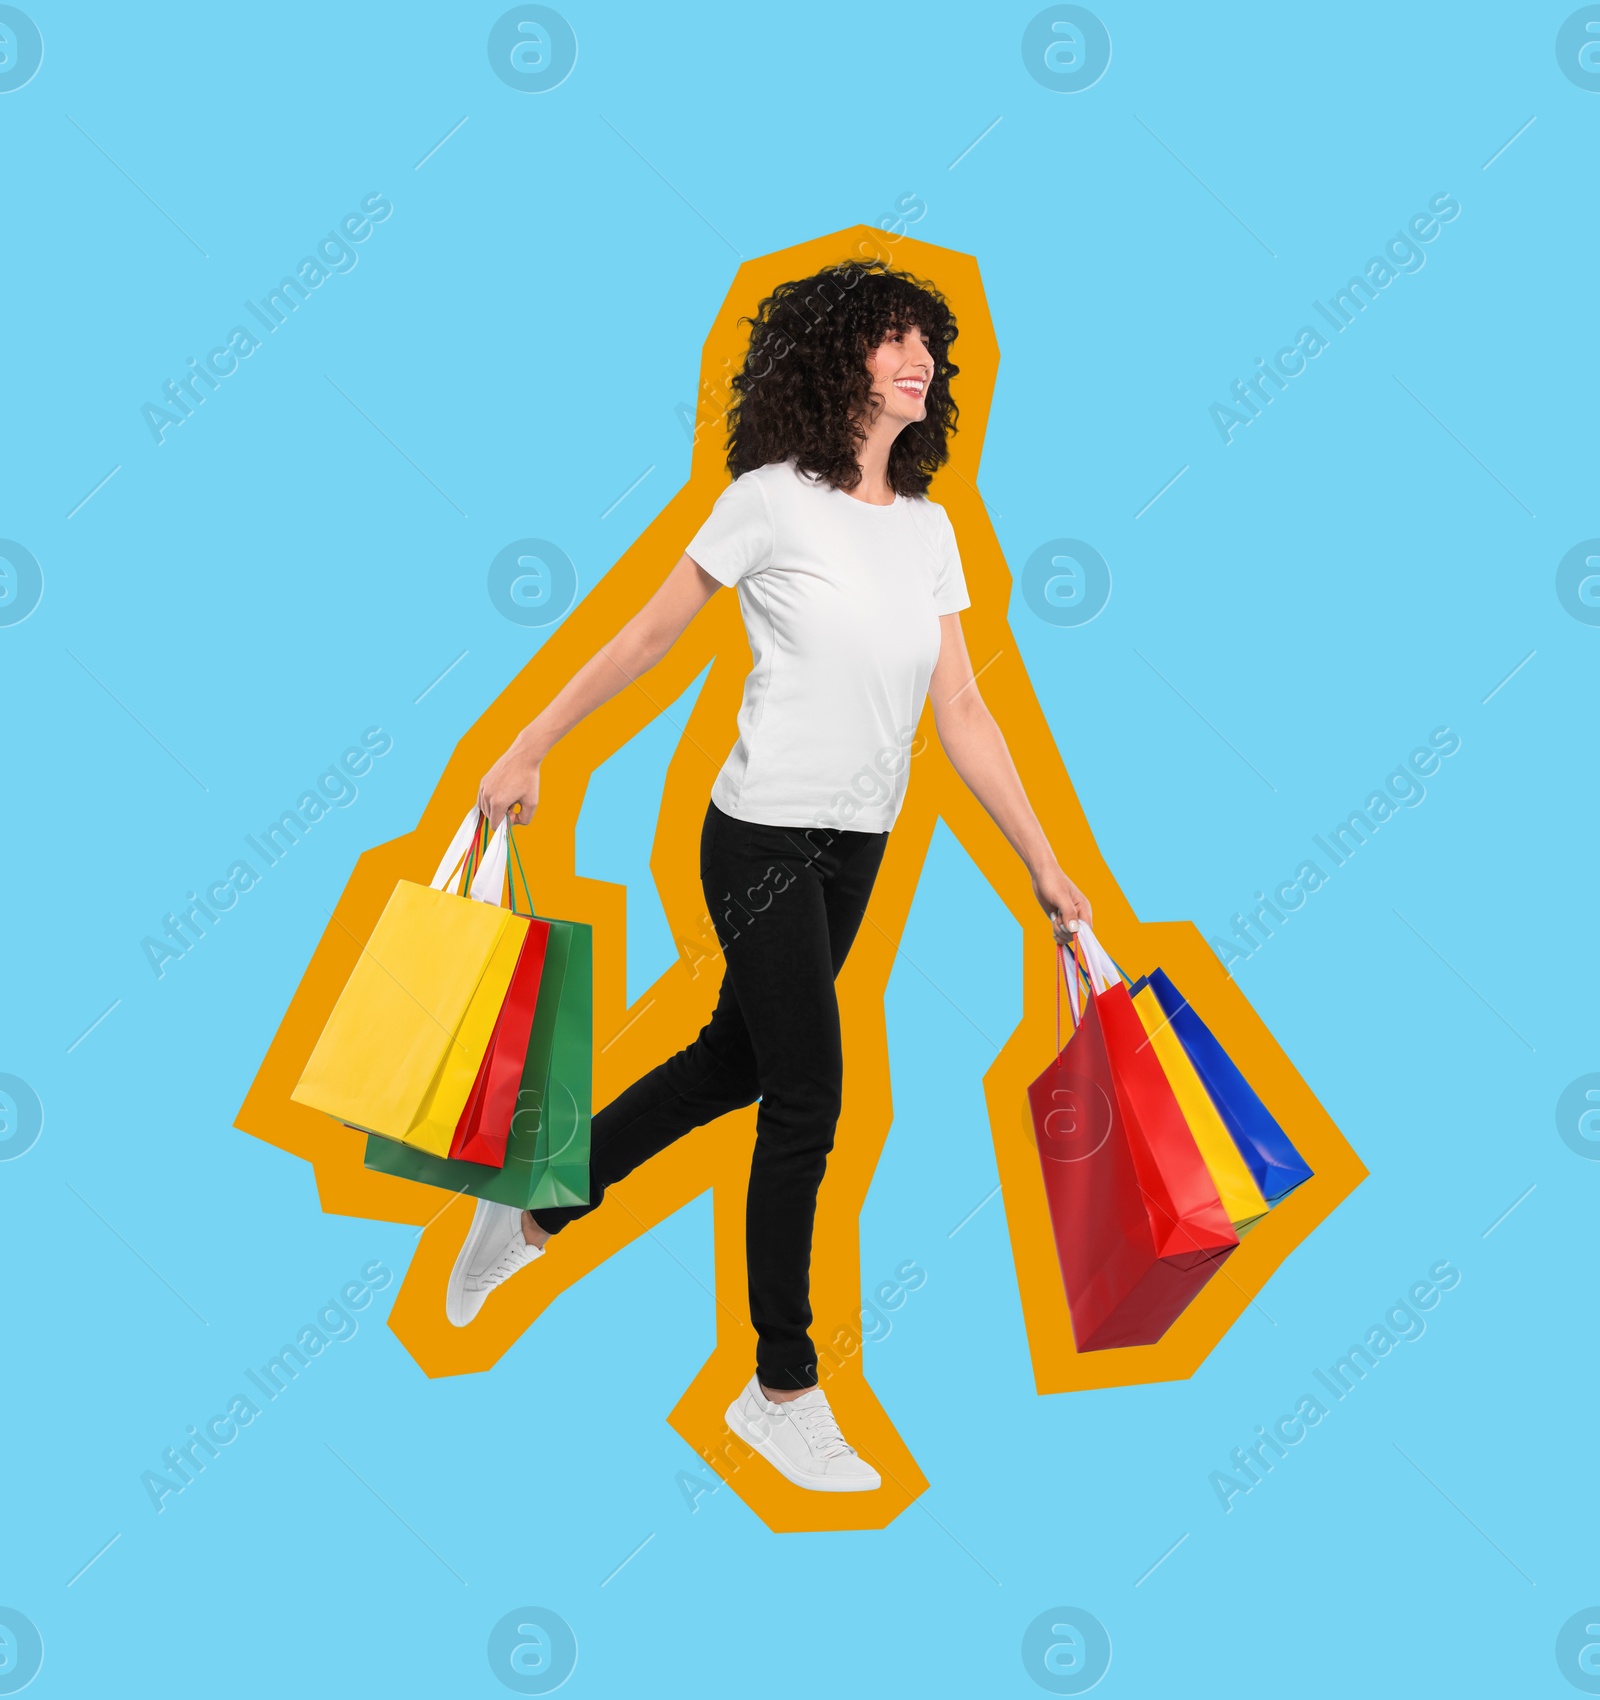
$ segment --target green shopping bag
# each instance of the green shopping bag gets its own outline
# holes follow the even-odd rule
[[[566,923],[571,933],[563,990],[554,1019],[549,1065],[543,1073],[537,1097],[525,1076],[506,1164],[523,1160],[521,1154],[530,1140],[533,1147],[530,1161],[537,1193],[526,1207],[588,1204],[592,1079],[592,930],[586,925]]]
[[[588,924],[552,920],[536,1009],[503,1168],[438,1157],[392,1140],[369,1135],[363,1163],[368,1169],[525,1209],[588,1203],[592,1073],[592,929]]]

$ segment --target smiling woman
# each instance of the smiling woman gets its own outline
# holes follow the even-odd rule
[[[958,411],[949,386],[960,370],[948,357],[958,329],[949,307],[933,288],[876,261],[854,262],[782,285],[762,302],[754,319],[747,365],[731,382],[735,398],[729,412],[729,468],[734,477],[792,456],[799,470],[855,493],[866,473],[858,453],[869,423],[896,427],[886,437],[885,481],[895,495],[924,496],[933,475],[948,457],[947,437],[957,428]]]
[[[729,483],[654,597],[557,694],[483,778],[478,801],[490,824],[528,820],[537,806],[543,756],[581,720],[656,665],[721,585],[735,589],[751,652],[735,745],[714,782],[700,834],[700,878],[725,969],[717,1006],[695,1041],[627,1087],[593,1117],[586,1202],[524,1211],[481,1198],[444,1294],[449,1321],[467,1327],[496,1288],[540,1257],[551,1238],[602,1204],[608,1188],[693,1129],[758,1102],[745,1220],[749,1306],[756,1339],[756,1371],[726,1412],[729,1427],[794,1484],[819,1492],[864,1492],[881,1487],[879,1473],[844,1440],[821,1385],[809,1294],[816,1201],[843,1104],[842,1032],[835,982],[863,920],[908,783],[909,755],[927,705],[946,756],[1028,867],[1035,895],[1060,940],[1092,911],[1054,856],[975,678],[959,622],[970,602],[952,522],[927,493],[955,426],[954,314],[936,288],[878,262],[852,261],[780,286],[760,303],[727,415]]]

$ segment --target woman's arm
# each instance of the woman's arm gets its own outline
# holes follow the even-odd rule
[[[478,804],[494,827],[509,810],[516,824],[527,824],[538,802],[539,765],[555,743],[595,709],[658,664],[720,585],[685,553],[647,604],[565,684],[552,700],[519,735],[481,781]]]
[[[1036,897],[1053,922],[1056,938],[1065,943],[1068,922],[1093,921],[1090,903],[1060,868],[1027,796],[997,722],[978,693],[958,614],[940,615],[941,645],[929,692],[940,742],[956,771],[1003,832],[1028,869]]]

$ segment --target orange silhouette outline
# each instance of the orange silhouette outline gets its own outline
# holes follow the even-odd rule
[[[1094,902],[1097,934],[1132,973],[1165,966],[1294,1140],[1316,1175],[1266,1216],[1158,1345],[1081,1354],[1075,1350],[1025,1092],[1053,1053],[1055,952],[1022,863],[947,761],[925,709],[907,793],[863,925],[838,981],[849,1087],[818,1205],[811,1286],[820,1368],[843,1430],[885,1477],[879,1492],[851,1495],[812,1494],[791,1485],[728,1433],[723,1411],[751,1373],[755,1343],[746,1312],[744,1210],[755,1109],[740,1110],[683,1138],[608,1192],[607,1206],[563,1232],[557,1253],[494,1295],[472,1327],[457,1331],[444,1318],[444,1287],[474,1203],[362,1168],[363,1137],[288,1097],[325,1020],[397,878],[427,880],[489,765],[573,673],[647,600],[674,565],[727,481],[721,420],[749,335],[737,324],[779,283],[882,248],[880,234],[863,225],[742,264],[705,343],[691,474],[685,485],[459,742],[414,832],[362,855],[238,1113],[238,1127],[313,1164],[324,1211],[426,1226],[393,1307],[389,1324],[430,1378],[489,1370],[567,1287],[710,1187],[713,1191],[717,1344],[669,1416],[672,1425],[775,1531],[886,1527],[928,1484],[861,1372],[859,1218],[893,1114],[883,1006],[886,985],[936,821],[942,817],[1023,930],[1024,1015],[983,1079],[1036,1385],[1041,1394],[1189,1377],[1290,1251],[1360,1183],[1367,1171],[1191,922],[1140,923],[1096,845],[1008,626],[1011,576],[975,484],[999,355],[975,258],[900,237],[892,261],[936,282],[959,319],[961,429],[931,493],[952,517],[973,602],[962,623],[981,683],[1057,857]],[[537,868],[541,912],[593,924],[596,1106],[690,1040],[709,1017],[721,979],[696,867],[699,831],[712,781],[731,745],[749,656],[735,596],[714,598],[657,668],[585,720],[543,763],[540,808],[518,837],[524,863]],[[626,888],[575,875],[573,839],[589,776],[685,690],[712,664],[669,766],[650,864],[681,956],[633,1006],[626,1004]]]

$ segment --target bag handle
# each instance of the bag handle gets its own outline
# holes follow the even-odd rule
[[[481,818],[480,812],[475,807],[453,838],[430,884],[433,889],[446,890],[453,882],[453,876],[459,868],[476,834]]]
[[[1076,936],[1081,942],[1091,985],[1096,994],[1104,992],[1108,986],[1129,980],[1098,940],[1087,922],[1080,921]]]
[[[1076,1031],[1082,1020],[1078,975],[1088,973],[1074,951],[1069,957],[1068,946],[1057,943],[1057,973],[1055,977],[1056,1001],[1056,1053],[1058,1057],[1062,1049],[1060,988],[1063,971],[1066,977],[1072,1017],[1072,1031]]]
[[[519,853],[514,835],[507,831],[507,839],[515,865],[517,874],[521,880],[525,899],[530,917],[536,914],[526,876],[522,866]],[[516,888],[515,881],[508,881],[512,910],[516,913]]]
[[[507,870],[507,823],[503,819],[484,845],[480,839],[480,827],[487,824],[475,805],[459,828],[439,865],[431,884],[433,889],[443,890],[456,888],[459,874],[464,871],[470,882],[467,894],[475,900],[498,905]]]

